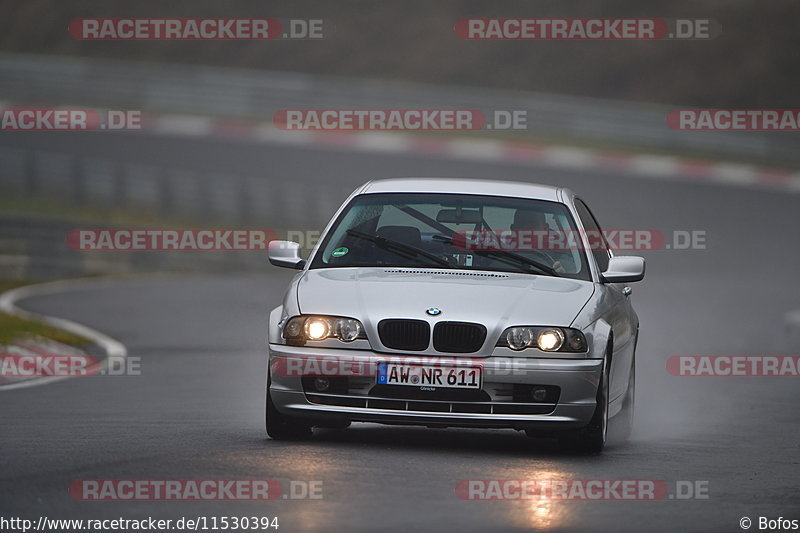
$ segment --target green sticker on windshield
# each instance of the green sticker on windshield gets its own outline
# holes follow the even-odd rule
[[[346,247],[341,247],[336,249],[331,253],[332,257],[340,257],[346,255],[349,251],[350,250]]]

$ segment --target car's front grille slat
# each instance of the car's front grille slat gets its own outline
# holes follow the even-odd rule
[[[474,353],[479,351],[482,347],[487,335],[486,326],[476,323],[449,321],[435,323],[433,331],[433,346],[436,351],[442,353]],[[431,333],[430,324],[424,320],[406,319],[383,319],[378,324],[378,332],[381,342],[386,348],[407,351],[422,351],[427,350],[430,342]]]
[[[464,322],[453,322],[448,321],[437,323],[434,328],[433,338],[434,350],[445,353],[473,353],[479,351],[486,339],[487,331],[486,327],[481,324]]]
[[[381,341],[384,346],[391,349],[410,351],[423,351],[427,349],[430,341],[430,325],[425,320],[401,319],[386,319],[378,322],[378,332]]]

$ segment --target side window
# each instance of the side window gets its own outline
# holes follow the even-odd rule
[[[601,273],[607,270],[609,262],[609,255],[608,248],[600,227],[586,205],[580,199],[576,199],[575,203],[578,214],[585,229],[588,235],[590,244],[592,248],[592,253]]]

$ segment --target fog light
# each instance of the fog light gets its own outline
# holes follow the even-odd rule
[[[545,389],[534,389],[532,396],[533,396],[534,401],[538,402],[542,402],[546,399],[547,395],[547,390]]]
[[[330,386],[330,382],[328,378],[316,378],[314,382],[315,387],[318,391],[323,392],[328,390]]]

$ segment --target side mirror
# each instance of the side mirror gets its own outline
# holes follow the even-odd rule
[[[645,262],[644,258],[636,256],[621,256],[610,258],[609,264],[607,270],[600,275],[603,281],[611,283],[638,282],[643,279],[645,272]]]
[[[274,266],[297,269],[303,269],[306,263],[300,256],[300,246],[298,243],[289,241],[279,241],[270,241],[268,247],[268,258],[270,263]]]

